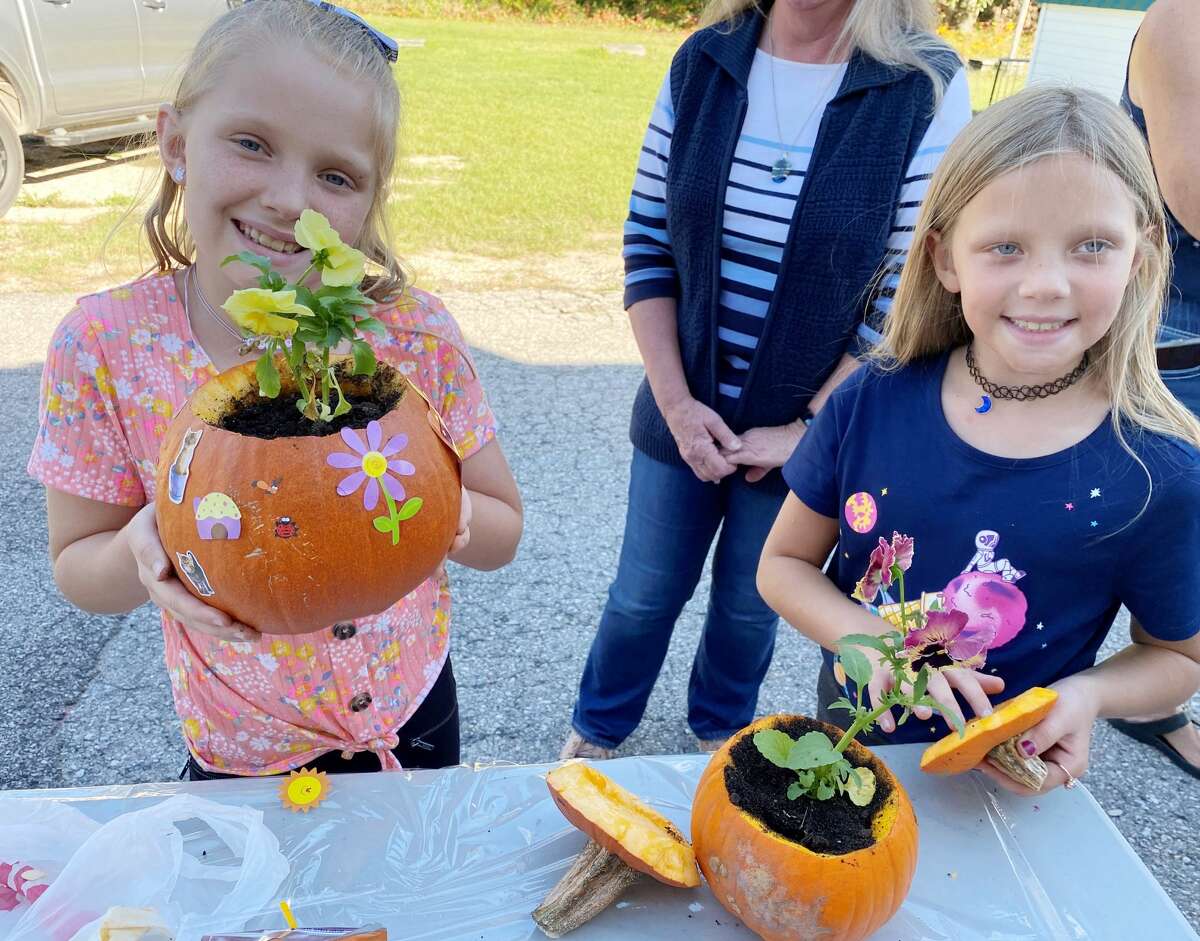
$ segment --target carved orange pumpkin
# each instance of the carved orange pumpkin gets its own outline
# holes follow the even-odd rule
[[[910,887],[917,860],[918,838],[916,818],[906,793],[889,769],[862,745],[852,741],[845,756],[858,766],[870,762],[878,780],[890,784],[890,794],[871,822],[875,844],[840,856],[817,853],[779,835],[730,801],[724,780],[731,750],[739,739],[765,728],[772,728],[799,717],[779,715],[760,719],[731,738],[710,760],[697,787],[692,808],[691,833],[696,859],[716,898],[749,928],[769,941],[813,938],[822,941],[861,941],[882,926],[899,908]],[[822,729],[838,739],[842,731],[826,725]]]
[[[193,594],[237,620],[267,633],[300,634],[383,611],[428,578],[447,554],[457,528],[461,497],[461,466],[448,431],[427,399],[395,370],[381,362],[374,377],[345,377],[340,382],[348,394],[399,393],[394,408],[366,427],[325,436],[256,438],[224,430],[217,425],[238,403],[258,396],[253,362],[223,372],[196,391],[172,421],[162,445],[156,479],[156,516],[160,538],[182,582]],[[281,395],[295,394],[285,378]]]

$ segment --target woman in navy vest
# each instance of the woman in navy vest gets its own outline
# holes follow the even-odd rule
[[[1193,0],[1158,0],[1149,9],[1132,47],[1122,102],[1150,144],[1152,159],[1167,208],[1169,234],[1173,250],[1172,285],[1159,336],[1158,357],[1161,374],[1171,392],[1194,413],[1200,416],[1200,149],[1200,5]],[[1117,719],[1109,720],[1114,727],[1162,751],[1177,767],[1200,779],[1200,728],[1182,707],[1167,716],[1149,716],[1140,721]]]
[[[637,727],[663,661],[676,619],[697,585],[712,541],[717,537],[708,612],[689,683],[688,722],[703,748],[710,750],[753,718],[758,691],[772,656],[777,619],[758,594],[754,580],[760,551],[787,490],[778,470],[794,449],[810,416],[855,363],[854,353],[877,338],[927,182],[945,147],[970,116],[966,81],[956,54],[934,37],[932,0],[780,0],[758,6],[751,0],[711,0],[700,29],[678,51],[654,107],[638,161],[625,232],[625,303],[646,369],[630,422],[633,452],[627,520],[619,567],[586,664],[563,756],[606,757]]]

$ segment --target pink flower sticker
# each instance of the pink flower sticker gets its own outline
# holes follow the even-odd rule
[[[402,501],[405,497],[405,489],[399,479],[390,475],[409,476],[415,474],[415,465],[405,460],[390,460],[393,456],[405,448],[408,442],[406,434],[395,434],[381,449],[382,429],[378,421],[370,421],[367,426],[367,440],[365,445],[358,433],[347,427],[340,431],[341,437],[354,453],[334,452],[327,457],[327,463],[334,468],[354,469],[354,473],[343,478],[338,485],[337,492],[341,497],[351,495],[366,481],[362,504],[367,511],[373,510],[378,502],[381,484],[395,501]]]

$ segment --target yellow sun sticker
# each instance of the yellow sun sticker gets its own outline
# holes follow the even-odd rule
[[[318,805],[329,795],[330,787],[326,772],[303,768],[298,771],[293,771],[280,783],[280,797],[283,805],[294,812],[306,813]]]

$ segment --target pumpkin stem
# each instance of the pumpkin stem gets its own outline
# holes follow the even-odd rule
[[[558,938],[586,923],[618,899],[641,875],[614,854],[590,839],[568,871],[532,915],[536,924],[549,938]]]
[[[987,754],[1006,775],[1026,787],[1036,791],[1041,789],[1048,773],[1047,766],[1039,756],[1027,756],[1019,749],[1019,740],[1021,736],[1017,735],[992,748]]]

